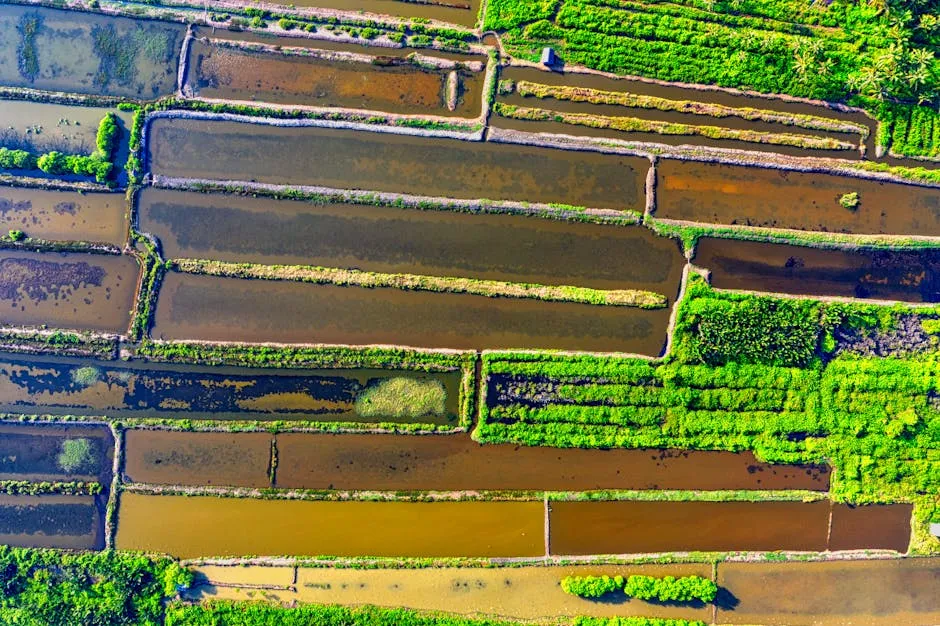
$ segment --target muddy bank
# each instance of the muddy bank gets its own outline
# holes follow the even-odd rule
[[[476,143],[443,139],[307,127],[252,126],[225,121],[161,118],[150,125],[150,160],[153,173],[163,176],[258,181],[279,184],[312,184],[344,189],[363,189],[475,199],[484,198],[567,204],[609,209],[642,209],[647,160],[643,159],[586,152],[557,151],[511,144]]]
[[[390,288],[365,288],[192,275],[173,272],[167,275],[160,292],[152,337],[164,339],[192,339],[226,341],[404,345],[414,347],[466,349],[499,348],[548,348],[596,351],[616,351],[659,355],[664,345],[669,309],[650,310],[522,299],[490,298],[476,295],[409,291]]]

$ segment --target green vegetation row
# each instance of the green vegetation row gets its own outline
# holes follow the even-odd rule
[[[859,134],[864,140],[870,132],[867,126],[832,118],[749,107],[734,107],[697,100],[673,100],[654,96],[563,85],[548,85],[526,81],[519,81],[506,89],[510,94],[513,88],[523,97],[549,98],[556,100],[621,106],[627,108],[638,108],[711,117],[720,119],[732,117],[750,121],[761,121],[812,130]]]
[[[428,613],[399,608],[385,608],[366,606],[352,608],[327,605],[305,605],[289,607],[260,602],[237,602],[216,600],[195,605],[175,604],[168,609],[165,626],[519,626],[523,626],[523,622],[494,619],[471,618],[437,613]],[[566,622],[572,626],[705,626],[702,622],[653,618],[628,617],[624,618],[576,618]]]
[[[49,494],[78,496],[99,494],[103,492],[103,486],[97,482],[74,481],[64,482],[51,482],[47,481],[35,482],[20,480],[1,480],[0,485],[0,493],[7,495],[42,495]]]
[[[831,494],[834,500],[860,503],[914,501],[919,521],[940,516],[935,496],[940,488],[940,310],[837,303],[752,296],[713,291],[699,276],[693,276],[678,310],[672,355],[664,362],[612,357],[509,353],[484,353],[483,371],[486,401],[474,436],[480,441],[591,448],[610,447],[752,451],[767,462],[814,464],[827,463],[833,467]],[[920,532],[915,543],[918,549],[940,551],[940,543]]]
[[[230,263],[208,260],[178,259],[168,262],[172,268],[181,272],[252,279],[282,280],[372,288],[383,287],[407,290],[471,294],[489,297],[506,297],[615,306],[628,306],[650,309],[664,308],[667,304],[666,296],[644,290],[602,290],[570,286],[556,286],[454,277],[442,277],[408,274],[392,274],[345,269],[290,265],[266,265],[242,263]]]
[[[94,336],[67,331],[35,331],[15,329],[3,329],[0,333],[0,347],[6,352],[31,353],[46,353],[91,356],[106,359],[114,358],[117,350],[117,342],[115,338]]]
[[[878,140],[878,144],[887,147],[892,154],[906,156],[940,158],[940,112],[929,107],[915,106],[893,103],[881,103],[877,115],[880,122]]]
[[[564,61],[614,73],[644,76],[669,81],[715,85],[828,100],[856,102],[874,110],[880,101],[936,104],[940,95],[940,62],[933,52],[940,43],[936,1],[893,0],[875,3],[838,0],[828,3],[806,3],[799,0],[747,0],[740,2],[710,2],[683,0],[668,3],[645,0],[492,0],[488,5],[484,28],[502,31],[502,42],[510,54],[535,61],[542,46],[553,46]]]
[[[716,583],[709,579],[694,575],[677,578],[672,576],[660,578],[644,575],[632,575],[628,577],[602,575],[604,576],[567,576],[561,580],[561,587],[567,593],[585,598],[598,599],[613,593],[622,592],[629,597],[654,602],[690,603],[696,602],[709,603],[714,601],[717,596],[718,588]]]
[[[831,138],[787,133],[772,133],[707,125],[693,125],[623,116],[608,116],[585,113],[570,113],[537,108],[524,107],[498,102],[494,104],[494,112],[501,116],[514,119],[538,121],[550,121],[572,125],[614,130],[627,133],[636,132],[657,134],[667,136],[698,136],[716,140],[730,140],[761,144],[789,146],[819,150],[851,150],[857,147],[849,143]]]
[[[17,170],[39,170],[50,175],[77,175],[94,177],[97,182],[113,184],[113,159],[120,136],[120,130],[114,112],[108,112],[99,124],[96,139],[96,150],[90,155],[69,155],[56,151],[52,151],[38,155],[25,150],[0,147],[0,169]]]

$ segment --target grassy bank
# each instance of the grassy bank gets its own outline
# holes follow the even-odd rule
[[[851,150],[858,147],[850,143],[830,138],[786,133],[766,133],[757,131],[733,129],[717,126],[681,124],[630,117],[619,117],[582,113],[569,113],[537,108],[523,107],[497,102],[494,106],[494,112],[498,115],[513,119],[554,122],[601,129],[608,129],[628,133],[632,132],[657,134],[665,136],[695,136],[718,140],[729,140],[770,145],[792,146],[810,150]]]
[[[90,333],[77,333],[72,331],[8,328],[0,329],[0,349],[6,352],[52,354],[75,356],[85,356],[103,359],[112,359],[116,357],[118,346],[117,337],[95,335]]]
[[[241,264],[189,259],[178,259],[170,262],[173,269],[181,272],[252,279],[282,280],[372,288],[382,287],[409,290],[471,294],[489,297],[506,297],[617,306],[629,306],[650,309],[664,308],[667,304],[666,296],[652,292],[637,290],[601,290],[569,286],[557,286],[451,277],[440,277],[406,274],[389,274],[356,270],[316,267],[312,266]]]

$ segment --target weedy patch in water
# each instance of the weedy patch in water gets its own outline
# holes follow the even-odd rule
[[[22,77],[31,82],[35,80],[39,73],[39,66],[38,53],[36,47],[36,37],[42,26],[42,17],[37,13],[23,15],[20,20],[17,29],[20,34],[20,41],[17,51],[18,69]]]
[[[447,393],[439,380],[423,380],[411,378],[393,378],[382,381],[367,389],[356,398],[355,411],[362,417],[387,417],[415,419],[427,416],[441,416],[445,414]]]

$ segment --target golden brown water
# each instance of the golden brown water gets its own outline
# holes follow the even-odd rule
[[[514,200],[525,202],[560,203],[606,209],[643,209],[648,160],[633,157],[515,145],[311,127],[277,127],[234,122],[163,118],[152,121],[148,144],[152,173],[165,176],[230,180],[249,180],[278,184],[300,184],[471,199]]]
[[[732,224],[858,234],[940,235],[940,188],[934,188],[859,179],[829,174],[797,172],[751,167],[661,159],[657,164],[657,217],[718,224]],[[839,205],[840,196],[852,192],[859,193],[860,205],[852,211]]]
[[[409,64],[385,67],[368,63],[348,61],[334,61],[294,55],[240,50],[196,40],[191,46],[189,56],[188,84],[201,97],[268,102],[282,104],[351,108],[407,114],[428,114],[448,116],[477,117],[480,113],[482,101],[483,72],[460,71],[459,106],[451,112],[447,105],[446,87],[449,70],[425,70]],[[271,45],[293,46],[293,39],[277,39]]]
[[[138,205],[141,229],[158,237],[166,258],[192,258],[275,264],[306,264],[380,272],[463,277],[531,283],[572,285],[602,289],[642,289],[664,294],[672,300],[678,292],[684,260],[676,240],[658,237],[645,227],[602,225],[513,215],[477,214],[345,204],[325,204],[256,197],[147,188],[139,194]]]
[[[260,500],[195,496],[152,496],[124,493],[121,497],[116,548],[164,552],[182,558],[219,555],[305,555],[441,557],[474,556],[481,557],[536,556],[543,553],[543,504],[539,502],[352,502]]]
[[[382,288],[343,287],[294,282],[213,277],[172,272],[165,277],[160,292],[152,335],[156,338],[349,344],[387,344],[434,348],[474,349],[489,348],[534,348],[632,352],[657,355],[663,350],[669,309],[656,310],[480,296]]]
[[[125,197],[123,193],[100,193],[46,190],[20,187],[0,187],[0,231],[5,232],[12,229],[22,230],[28,237],[64,241],[75,240],[123,246],[127,233],[127,211]]]
[[[752,290],[803,295],[838,296],[921,302],[940,302],[940,252],[928,250],[906,252],[861,250],[851,251],[725,239],[701,238],[696,247],[695,264],[711,270],[711,282],[717,288]]]
[[[903,553],[907,552],[910,541],[911,529],[912,505],[906,504],[852,506],[845,504],[833,504],[829,548],[831,550],[888,549]]]
[[[47,325],[60,328],[73,328],[124,333],[128,328],[139,269],[136,259],[130,256],[75,253],[43,253],[3,250],[0,254],[0,324]]]
[[[147,99],[152,99],[172,93],[176,86],[177,61],[183,37],[184,25],[150,20],[136,20],[82,12],[23,6],[1,5],[0,11],[0,61],[0,84],[56,91],[111,95]],[[22,41],[18,28],[24,16],[29,18],[38,16],[40,25],[35,40],[36,74],[24,76],[19,70],[18,50]],[[96,32],[106,48],[115,52],[108,54],[98,54],[95,43]]]
[[[718,583],[729,590],[735,601],[730,608],[719,607],[717,622],[727,624],[763,624],[770,626],[924,626],[940,623],[940,558],[875,561],[800,563],[721,563],[718,568]]]

